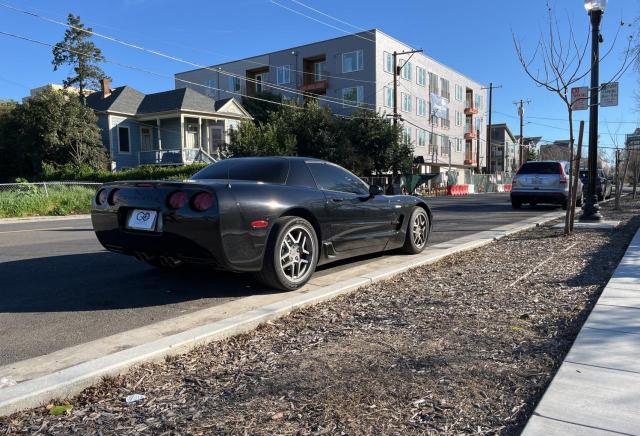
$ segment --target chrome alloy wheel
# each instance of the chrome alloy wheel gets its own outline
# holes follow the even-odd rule
[[[295,226],[290,229],[282,240],[280,248],[280,267],[287,279],[294,283],[303,282],[310,271],[311,263],[312,262],[315,248],[315,241],[304,226]]]
[[[415,245],[418,249],[422,248],[425,244],[427,239],[428,227],[428,219],[426,213],[422,210],[415,215],[412,225],[412,235],[413,241]]]

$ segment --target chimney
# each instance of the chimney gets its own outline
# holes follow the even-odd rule
[[[107,98],[111,93],[111,87],[110,89],[111,83],[111,78],[107,77],[105,77],[100,80],[101,86],[101,90],[103,97],[103,98]]]

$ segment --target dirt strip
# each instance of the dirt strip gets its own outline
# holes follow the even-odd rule
[[[640,224],[640,201],[624,200],[622,212],[613,212],[611,204],[602,207],[607,218],[623,220],[615,232],[583,229],[566,238],[561,231],[547,226],[507,237],[494,244],[420,268],[264,325],[254,332],[202,347],[159,364],[145,364],[120,377],[110,378],[69,400],[72,410],[54,417],[45,406],[0,419],[0,433],[89,434],[428,434],[517,434],[523,427]],[[135,392],[147,398],[127,404],[125,398]]]

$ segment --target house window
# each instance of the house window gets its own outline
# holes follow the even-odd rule
[[[405,127],[404,127],[403,131],[402,136],[403,143],[407,144],[411,144],[412,140],[412,131],[411,127],[407,127],[409,126]]]
[[[424,87],[426,84],[426,70],[423,68],[417,65],[416,70],[416,80],[417,84]]]
[[[429,92],[432,93],[437,94],[439,93],[438,88],[438,76],[433,73],[429,72]]]
[[[441,91],[441,96],[447,99],[448,101],[450,98],[450,93],[449,82],[446,78],[442,78],[440,79]]]
[[[149,127],[142,127],[140,128],[141,146],[141,151],[148,151],[152,150],[153,146],[153,140],[152,129]]]
[[[384,67],[384,71],[393,74],[393,56],[391,53],[385,52],[383,54]]]
[[[401,105],[401,110],[404,112],[412,112],[412,99],[411,95],[403,93],[401,93],[402,104]]]
[[[356,87],[343,88],[342,91],[343,106],[356,105],[363,103],[363,86],[358,86]]]
[[[425,147],[426,145],[427,132],[423,129],[417,129],[417,145],[421,147]]]
[[[447,135],[442,135],[441,138],[441,146],[440,151],[441,149],[441,155],[448,155],[449,153],[449,148],[450,144],[449,143],[449,139]]]
[[[209,97],[214,97],[217,86],[216,85],[216,80],[212,79],[210,80],[208,80],[206,92],[206,95],[211,96]]]
[[[450,128],[450,115],[449,108],[447,108],[445,113],[445,117],[443,118],[441,118],[441,126],[444,128]]]
[[[281,66],[277,67],[277,83],[278,85],[291,83],[291,65],[283,65],[285,66]]]
[[[342,54],[342,72],[346,73],[363,70],[364,69],[363,60],[363,49],[345,53]]]
[[[320,62],[315,62],[313,65],[314,77],[314,81],[317,82],[324,80],[325,80],[326,62],[324,61],[318,61]]]
[[[455,99],[458,101],[462,101],[463,99],[463,89],[461,85],[455,84]]]
[[[384,87],[384,103],[385,107],[393,107],[393,89],[389,87]]]
[[[118,135],[119,153],[130,153],[130,143],[129,128],[120,126],[118,129]]]
[[[233,92],[240,92],[241,88],[241,82],[239,77],[229,77],[229,90]]]
[[[462,124],[462,112],[458,111],[455,111],[456,122],[456,126],[461,126]]]
[[[404,61],[402,65],[401,72],[401,77],[406,80],[411,81],[412,79],[412,63],[407,61]]]
[[[417,115],[422,117],[426,117],[426,103],[425,99],[418,97],[416,97],[417,105]]]
[[[461,152],[462,150],[462,139],[460,138],[456,138],[456,152]]]

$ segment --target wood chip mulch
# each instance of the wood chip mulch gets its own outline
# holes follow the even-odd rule
[[[516,434],[521,431],[640,224],[640,202],[625,199],[622,212],[613,212],[611,204],[603,207],[606,216],[624,221],[617,231],[580,230],[565,238],[560,229],[544,227],[513,235],[488,246],[442,260],[436,264],[422,267],[262,326],[249,334],[210,344],[157,364],[144,364],[119,377],[107,379],[68,401],[74,407],[67,413],[52,417],[44,406],[0,419],[0,434],[261,434]],[[134,393],[146,395],[146,399],[126,404],[125,397]]]

